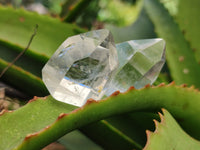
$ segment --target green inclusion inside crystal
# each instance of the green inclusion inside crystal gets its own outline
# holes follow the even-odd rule
[[[97,74],[102,71],[105,67],[104,65],[99,64],[99,60],[88,57],[87,58],[81,59],[75,62],[74,63],[70,68],[66,74],[65,76],[81,83],[86,85],[91,86],[92,83],[95,78],[97,78]]]

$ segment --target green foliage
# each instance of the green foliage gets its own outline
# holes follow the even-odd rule
[[[178,11],[179,10],[176,16],[176,19],[179,24],[181,30],[185,37],[189,43],[192,51],[191,52],[191,53],[194,52],[196,59],[199,64],[200,60],[200,50],[199,33],[199,28],[200,20],[198,19],[199,15],[199,11],[200,1],[198,0],[193,0],[191,4],[188,0],[180,0],[178,7]]]
[[[80,29],[74,25],[63,23],[57,18],[53,18],[49,16],[44,16],[34,13],[28,12],[22,9],[19,9],[15,10],[11,8],[7,7],[4,7],[0,6],[0,19],[1,17],[0,24],[1,31],[0,34],[0,40],[11,43],[23,48],[26,47],[35,24],[38,24],[39,27],[37,35],[33,42],[31,43],[30,50],[26,54],[32,56],[36,55],[42,57],[42,56],[48,58],[52,55],[57,48],[67,37],[85,31]]]
[[[139,12],[138,19],[131,25],[123,28],[109,27],[113,33],[116,42],[120,42],[134,39],[160,37],[166,40],[167,46],[166,53],[167,65],[166,74],[161,74],[159,79],[155,82],[157,86],[147,86],[139,91],[132,88],[125,93],[121,93],[115,92],[112,96],[100,101],[88,100],[87,104],[80,108],[75,107],[55,100],[50,96],[43,98],[35,98],[24,106],[12,112],[3,111],[0,115],[0,131],[1,135],[0,142],[0,149],[5,150],[9,150],[13,149],[22,150],[40,149],[70,132],[77,129],[101,147],[105,149],[135,149],[139,150],[143,148],[146,150],[153,149],[199,149],[200,145],[195,139],[200,140],[200,121],[199,117],[200,111],[200,92],[195,87],[200,88],[199,75],[200,77],[199,58],[200,58],[199,51],[200,46],[198,40],[199,39],[198,30],[200,23],[198,19],[199,1],[196,0],[192,3],[186,0],[168,2],[156,0],[144,0],[143,5],[134,6],[136,17]],[[75,25],[61,22],[59,18],[53,18],[49,16],[45,16],[23,10],[0,6],[0,72],[26,47],[32,33],[35,23],[39,25],[38,32],[29,49],[4,75],[1,79],[5,82],[11,85],[29,95],[44,96],[49,94],[41,80],[41,69],[45,63],[61,43],[68,37],[85,31]],[[80,15],[78,11],[83,2],[90,2],[86,0],[79,0],[75,8],[65,14],[63,9],[63,15],[71,21],[77,21]],[[151,120],[160,118],[155,114],[163,108],[163,115],[160,114],[161,122],[154,121],[156,125],[156,129],[154,133],[147,131],[147,143],[145,132],[147,130],[154,130],[153,122]],[[169,84],[169,75],[174,82]],[[187,88],[185,83],[192,86]],[[171,4],[177,4],[178,10],[175,6]],[[174,84],[182,84],[184,85],[180,86]],[[88,12],[84,12],[86,17]],[[168,85],[160,84],[162,82]]]
[[[36,95],[36,92],[38,96],[42,96],[46,94],[48,94],[48,92],[46,88],[41,79],[41,78],[38,77],[23,69],[15,65],[8,69],[8,70],[5,74],[2,79],[8,83],[11,83],[12,85],[16,85],[17,88],[23,91],[27,94],[32,95]],[[8,67],[8,62],[2,59],[0,59],[0,70],[3,70],[7,65]],[[24,88],[27,86],[28,84],[28,88]]]
[[[192,88],[182,87],[178,87],[172,84],[167,86],[162,85],[152,88],[146,88],[139,90],[130,89],[129,92],[111,96],[105,100],[97,102],[89,100],[85,106],[77,109],[73,106],[56,101],[51,96],[44,99],[36,98],[23,107],[11,113],[5,112],[0,118],[1,125],[0,127],[1,135],[8,137],[2,139],[0,145],[9,149],[15,148],[18,149],[39,149],[69,132],[77,128],[79,128],[85,125],[111,116],[120,114],[133,112],[141,110],[146,111],[155,111],[163,107],[169,110],[177,119],[183,120],[180,122],[184,129],[194,137],[200,139],[200,131],[198,128],[200,124],[200,120],[196,113],[200,113],[199,104],[200,93]],[[115,143],[120,145],[124,140],[130,143],[128,146],[132,143],[133,149],[135,142],[130,139],[126,136],[122,134],[117,135],[122,138],[121,142]],[[13,119],[14,123],[8,125]],[[103,126],[107,126],[105,122]],[[106,108],[110,105],[109,109]]]
[[[166,48],[167,46],[166,53],[166,57],[170,71],[170,73],[172,77],[177,84],[181,84],[186,83],[190,85],[195,85],[196,87],[200,87],[199,77],[200,75],[200,67],[196,61],[195,62],[195,57],[193,52],[192,54],[192,49],[184,37],[179,27],[174,21],[162,4],[157,1],[159,0],[146,0],[144,5],[150,18],[154,24],[155,26],[155,30],[158,35],[166,40]]]
[[[101,9],[102,8],[99,12],[98,17],[100,21],[103,21],[109,23],[115,24],[119,26],[122,26],[131,24],[136,18],[138,14],[137,12],[138,12],[139,7],[135,6],[137,5],[132,5],[128,3],[125,3],[119,0],[112,1],[102,0],[100,2]],[[119,10],[120,7],[120,12]]]
[[[167,110],[163,109],[163,115],[160,113],[159,113],[161,120],[160,124],[158,121],[154,120],[156,127],[156,131],[155,129],[154,133],[147,131],[147,136],[148,138],[147,143],[144,149],[145,150],[158,150],[160,149],[165,150],[174,149],[189,150],[187,149],[194,150],[199,149],[200,145],[200,142],[198,141],[197,141],[186,134],[180,127],[171,115]],[[159,143],[163,143],[163,145],[161,144],[156,144]]]

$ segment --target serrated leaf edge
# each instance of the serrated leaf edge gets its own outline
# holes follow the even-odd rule
[[[111,96],[107,97],[107,98],[100,101],[97,101],[93,99],[88,99],[85,105],[72,111],[69,113],[61,113],[58,117],[55,122],[50,125],[49,125],[41,130],[35,133],[27,135],[24,140],[24,142],[31,139],[32,138],[36,136],[41,134],[52,127],[55,124],[59,121],[67,117],[70,115],[82,110],[88,106],[95,103],[100,103],[100,102],[109,100],[111,97],[118,96],[120,94],[125,94],[131,91],[137,90],[137,91],[150,88],[156,88],[167,87],[174,86],[180,88],[187,88],[189,90],[193,90],[199,93],[199,91],[198,89],[194,89],[194,86],[189,87],[185,84],[179,86],[175,85],[175,83],[174,81],[167,85],[164,83],[162,83],[156,86],[152,86],[148,85],[143,88],[139,89],[135,89],[134,87],[130,87],[126,92],[122,93],[118,91],[114,92]],[[161,119],[161,123],[163,123],[164,122],[163,115],[160,113],[158,113]],[[37,100],[38,98],[39,97],[35,97],[34,99],[29,102],[33,102]],[[147,130],[147,136],[153,132]],[[154,121],[157,127],[158,121],[154,120]],[[163,114],[165,111],[165,109],[162,109]],[[157,132],[157,131],[158,130],[154,131]]]

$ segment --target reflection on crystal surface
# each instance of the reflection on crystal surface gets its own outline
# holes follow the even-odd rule
[[[116,45],[119,61],[119,67],[115,76],[112,80],[112,81],[107,91],[106,90],[106,95],[111,95],[114,91],[118,90],[122,92],[126,91],[130,86],[133,86],[138,89],[143,87],[148,84],[152,84],[157,78],[165,62],[165,41],[162,39],[149,39],[145,40],[133,40],[121,43]]]
[[[118,58],[117,53],[113,39],[111,34],[107,29],[98,30],[89,32],[71,37],[64,41],[54,54],[46,64],[42,70],[42,76],[43,80],[49,91],[52,96],[56,99],[63,102],[78,106],[82,106],[88,98],[93,98],[99,100],[104,94],[107,86],[112,76],[118,65]]]

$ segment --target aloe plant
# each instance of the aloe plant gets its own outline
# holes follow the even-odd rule
[[[198,16],[199,0],[194,0],[194,3],[183,0],[179,1],[177,13],[172,15],[168,7],[158,0],[144,0],[142,9],[138,19],[133,25],[127,28],[119,29],[124,32],[128,28],[129,35],[133,32],[138,31],[145,32],[137,36],[132,36],[132,38],[138,38],[143,36],[147,33],[152,33],[147,37],[161,37],[166,40],[167,45],[166,52],[167,66],[170,71],[167,72],[173,82],[165,78],[162,72],[156,83],[158,86],[147,86],[142,89],[137,90],[132,87],[125,93],[121,93],[117,91],[110,96],[100,101],[89,99],[83,107],[79,108],[54,100],[48,93],[41,79],[40,70],[59,45],[66,38],[72,35],[86,31],[73,24],[68,24],[63,22],[58,18],[53,18],[49,16],[44,16],[21,9],[16,9],[0,6],[0,72],[15,58],[17,54],[25,49],[36,24],[40,25],[37,34],[30,47],[18,61],[6,71],[1,80],[24,92],[30,96],[47,96],[42,98],[35,97],[22,107],[14,111],[3,110],[0,115],[0,149],[7,150],[40,149],[53,142],[70,132],[77,129],[102,148],[107,149],[143,149],[147,150],[164,149],[175,149],[179,150],[188,149],[193,149],[195,150],[200,148],[200,118],[199,120],[200,93],[198,89],[200,86],[199,78],[200,74],[199,55],[198,28],[200,23],[194,16]],[[139,26],[144,15],[150,25],[150,30],[142,30],[144,26]],[[123,38],[114,37],[121,41],[131,38],[123,34]],[[75,8],[71,14],[78,14]],[[117,36],[117,29],[112,32]],[[153,118],[155,123],[155,131],[154,131]],[[167,84],[161,83],[162,80]],[[162,109],[163,114],[159,111]],[[192,8],[191,12],[188,8]],[[160,112],[158,116],[156,112]]]

